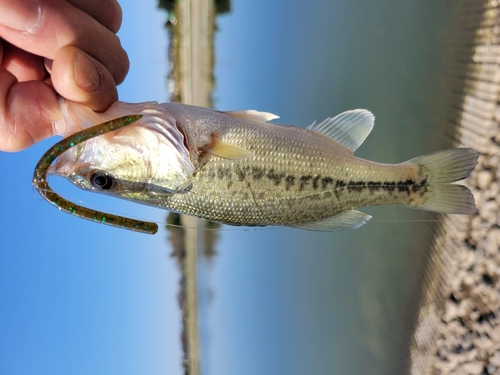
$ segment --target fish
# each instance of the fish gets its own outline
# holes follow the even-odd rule
[[[279,117],[271,113],[252,110],[240,111],[223,111],[171,102],[164,103],[150,102],[136,104],[117,102],[103,115],[75,103],[61,103],[65,119],[64,125],[68,134],[113,118],[130,114],[141,114],[142,118],[129,126],[88,140],[64,152],[49,169],[48,173],[64,177],[79,188],[225,224],[240,226],[285,226],[309,230],[325,231],[355,229],[365,224],[372,217],[356,208],[383,205],[395,205],[448,214],[472,214],[476,212],[473,194],[468,188],[455,182],[465,179],[477,165],[478,152],[469,148],[454,148],[422,156],[397,164],[383,164],[356,157],[354,153],[371,132],[376,117],[366,109],[351,110],[303,128],[269,122]]]

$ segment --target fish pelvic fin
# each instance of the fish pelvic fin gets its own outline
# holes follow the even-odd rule
[[[319,123],[315,122],[307,127],[307,129],[317,132],[326,136],[338,143],[344,146],[353,152],[362,144],[373,128],[375,119],[374,115],[370,111],[363,109],[357,109],[344,112],[332,118],[328,118]]]
[[[240,111],[226,111],[222,112],[230,116],[242,119],[258,121],[267,122],[279,118],[279,116],[269,112],[262,112],[254,110],[242,110]]]
[[[473,149],[465,148],[458,148],[441,151],[431,154],[418,157],[411,159],[408,163],[419,165],[420,173],[420,178],[426,181],[426,190],[421,200],[417,205],[408,207],[450,214],[474,214],[476,211],[474,197],[469,189],[464,186],[451,183],[467,178],[476,165],[479,153]]]
[[[348,210],[340,213],[336,215],[322,220],[291,225],[290,226],[295,228],[316,231],[335,231],[351,229],[355,229],[365,224],[367,221],[371,219],[371,216],[362,212],[355,210]]]

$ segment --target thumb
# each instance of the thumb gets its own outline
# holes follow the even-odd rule
[[[96,111],[105,111],[113,103],[119,99],[115,82],[110,72],[98,61],[76,47],[70,46],[66,46],[58,51],[52,64],[51,77],[51,83],[58,94],[69,100],[85,105]]]

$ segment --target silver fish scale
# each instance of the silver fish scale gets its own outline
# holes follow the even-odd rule
[[[316,133],[302,129],[258,123],[249,120],[250,126],[224,132],[221,140],[239,146],[253,153],[253,157],[237,160],[228,160],[213,156],[199,170],[194,179],[192,188],[188,193],[166,196],[161,199],[161,206],[179,212],[229,224],[244,225],[283,225],[320,220],[337,214],[346,209],[382,204],[410,204],[412,200],[419,198],[415,193],[400,192],[379,188],[370,190],[365,183],[371,181],[382,182],[406,180],[410,174],[408,165],[389,165],[374,163],[356,158],[346,149],[328,138]]]

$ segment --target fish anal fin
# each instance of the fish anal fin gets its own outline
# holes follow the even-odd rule
[[[253,153],[245,149],[230,143],[219,140],[221,139],[214,138],[209,146],[205,146],[202,150],[210,154],[221,158],[233,160],[241,159],[253,156]]]
[[[268,112],[262,112],[254,110],[243,110],[239,111],[224,111],[223,113],[236,118],[250,120],[267,122],[278,118],[280,117],[276,115]]]
[[[351,229],[355,229],[365,224],[369,220],[371,219],[371,216],[362,212],[355,210],[349,210],[341,212],[341,213],[331,217],[317,221],[291,225],[292,227],[301,229],[317,231],[335,231]]]
[[[333,118],[328,118],[319,123],[315,122],[307,127],[307,129],[317,132],[326,136],[354,152],[364,141],[371,131],[373,127],[375,118],[373,114],[369,111],[364,109],[356,109],[341,113]]]

